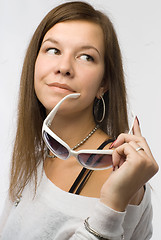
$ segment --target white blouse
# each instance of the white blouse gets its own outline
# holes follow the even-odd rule
[[[17,206],[13,203],[7,200],[0,222],[0,239],[5,240],[75,240],[98,240],[98,238],[86,230],[84,225],[84,221],[88,216],[90,226],[102,235],[109,239],[117,240],[122,239],[120,235],[124,234],[125,240],[147,240],[151,238],[152,232],[152,218],[151,195],[149,184],[146,184],[146,189],[143,200],[139,206],[129,205],[126,210],[126,212],[117,212],[102,203],[96,198],[87,197],[66,192],[62,190],[55,185],[48,179],[43,171],[35,197],[32,190],[33,188],[33,183],[27,185]]]

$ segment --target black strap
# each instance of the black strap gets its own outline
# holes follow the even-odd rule
[[[85,168],[83,168],[74,182],[71,187],[69,191],[71,193],[73,193],[78,185],[79,185],[79,183],[83,177],[87,169]]]
[[[75,194],[79,195],[84,186],[93,172],[93,170],[87,170],[87,173],[83,179],[81,183],[80,181],[80,184],[77,189],[75,193]]]
[[[79,195],[85,184],[87,182],[93,171],[94,170],[90,170],[83,167],[83,168],[74,182],[71,187],[69,191],[69,193],[74,193],[75,190],[76,190],[75,194],[78,194]],[[113,139],[109,139],[105,141],[97,148],[97,150],[101,150],[102,149],[108,144],[114,141]],[[76,189],[77,187],[77,190]]]

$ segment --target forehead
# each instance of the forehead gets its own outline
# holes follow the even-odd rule
[[[103,51],[104,49],[104,38],[102,28],[96,23],[88,21],[82,20],[71,20],[73,21],[69,21],[61,22],[56,24],[48,31],[44,37],[44,41],[45,40],[49,38],[53,38],[57,41],[61,43],[62,42],[80,44],[89,44],[93,45]]]

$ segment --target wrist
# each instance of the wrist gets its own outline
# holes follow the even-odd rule
[[[117,238],[113,238],[109,237],[111,238],[104,236],[91,227],[88,221],[89,217],[84,221],[84,223],[85,229],[96,237],[103,240],[111,240],[109,239],[113,240],[111,239],[115,240]],[[124,238],[124,234],[121,234],[121,239],[123,240]]]
[[[123,212],[125,211],[129,201],[127,201],[120,196],[115,194],[116,193],[111,193],[111,195],[108,191],[108,194],[101,194],[100,201],[107,206],[114,210],[118,212]]]
[[[119,212],[114,210],[107,206],[103,203],[99,201],[96,206],[95,209],[95,211],[91,215],[88,222],[91,228],[95,230],[96,232],[101,233],[102,236],[105,236],[110,239],[120,239],[119,236],[121,236],[123,234],[124,230],[122,225],[126,214],[126,212]]]

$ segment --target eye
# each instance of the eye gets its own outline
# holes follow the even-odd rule
[[[59,55],[60,54],[60,50],[56,48],[47,48],[46,51],[48,53],[51,55]]]
[[[86,61],[90,61],[94,62],[94,58],[91,56],[87,54],[82,54],[80,57],[81,59]]]

